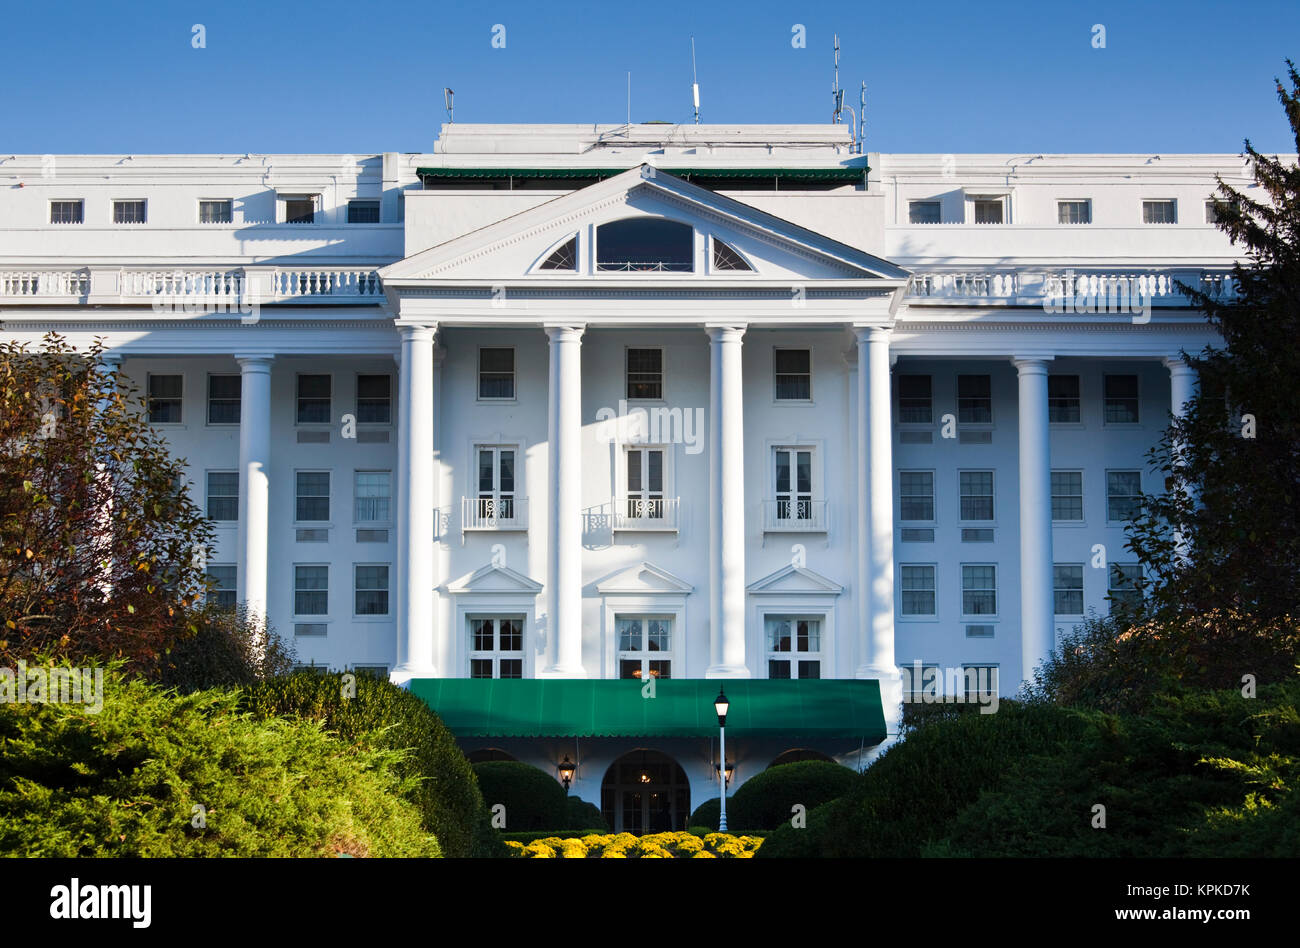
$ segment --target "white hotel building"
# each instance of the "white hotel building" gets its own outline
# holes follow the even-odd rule
[[[1240,158],[1221,155],[856,155],[845,126],[445,126],[432,154],[0,156],[0,332],[33,343],[54,329],[83,347],[100,335],[189,470],[190,490],[218,527],[209,569],[226,599],[262,608],[307,664],[390,674],[430,700],[470,751],[525,759],[553,771],[565,756],[578,765],[573,792],[601,804],[619,828],[684,825],[688,810],[716,792],[713,696],[722,678],[733,703],[726,750],[737,784],[791,750],[859,763],[897,727],[901,667],[992,668],[1008,696],[1054,643],[1141,567],[1124,548],[1123,521],[1136,492],[1160,488],[1144,458],[1195,383],[1179,353],[1199,351],[1216,337],[1174,281],[1232,293],[1227,270],[1239,255],[1210,221],[1215,172],[1239,188],[1250,183]]]

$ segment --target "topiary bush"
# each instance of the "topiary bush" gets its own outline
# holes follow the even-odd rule
[[[856,772],[835,762],[810,760],[777,765],[764,770],[739,786],[728,804],[728,831],[774,830],[791,822],[794,805],[802,805],[806,811],[846,794],[856,781]]]
[[[588,830],[606,833],[611,830],[599,808],[593,804],[578,797],[568,796],[566,800],[566,812],[565,829],[571,831],[583,831]]]
[[[717,831],[720,818],[720,799],[716,797],[703,801],[691,815],[687,826],[694,827],[707,827],[712,831]],[[730,815],[730,799],[729,801],[729,817]]]
[[[547,773],[531,765],[516,761],[489,761],[473,764],[483,797],[489,809],[499,804],[505,807],[505,827],[506,831],[554,830],[565,827],[568,815],[566,793],[562,785]]]
[[[401,774],[415,779],[409,795],[422,811],[425,827],[437,835],[445,855],[450,857],[499,856],[506,854],[483,803],[474,772],[445,725],[420,698],[386,680],[365,675],[345,677],[339,673],[323,675],[304,672],[256,684],[243,692],[242,707],[262,717],[293,717],[314,720],[346,742],[407,752],[398,766]]]
[[[261,720],[240,712],[236,693],[209,691],[180,696],[124,675],[115,667],[105,671],[102,709],[95,714],[84,704],[35,704],[0,702],[0,853],[27,857],[372,856],[439,856],[438,840],[421,825],[419,808],[406,799],[412,781],[400,774],[395,753],[337,742],[312,721]]]

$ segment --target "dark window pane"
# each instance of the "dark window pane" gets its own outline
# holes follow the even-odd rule
[[[376,200],[352,200],[348,202],[347,217],[347,223],[380,223],[380,202]]]
[[[657,218],[630,218],[601,225],[597,230],[597,269],[602,270],[625,271],[693,271],[694,247],[694,231],[689,224]]]

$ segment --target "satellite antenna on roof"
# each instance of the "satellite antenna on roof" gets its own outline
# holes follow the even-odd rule
[[[448,87],[444,87],[444,94],[445,106],[448,116],[449,123],[454,123],[453,112],[454,91]]]
[[[696,70],[694,37],[692,35],[691,40],[691,48],[693,83],[694,122],[697,126],[700,122],[700,98],[698,80]]]

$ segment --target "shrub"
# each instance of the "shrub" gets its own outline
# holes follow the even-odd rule
[[[0,701],[0,852],[10,855],[47,857],[304,856],[439,856],[438,840],[422,828],[418,808],[403,798],[410,782],[399,773],[394,752],[350,746],[331,738],[314,722],[258,719],[239,712],[236,693],[203,691],[181,697],[137,679],[126,679],[115,666],[105,672],[103,709],[97,714],[82,704],[21,704]]]
[[[262,717],[285,716],[315,720],[346,742],[407,753],[398,765],[401,774],[414,779],[409,796],[420,808],[426,829],[436,834],[448,857],[489,856],[505,854],[480,795],[475,775],[448,729],[420,698],[386,680],[364,675],[355,675],[348,690],[341,674],[300,673],[256,684],[243,692],[243,706]]]
[[[505,806],[506,829],[510,831],[549,830],[563,829],[567,820],[567,797],[563,786],[550,775],[536,767],[518,761],[488,761],[472,764],[484,800],[489,808],[500,804]]]
[[[241,604],[232,612],[220,612],[209,606],[196,615],[196,633],[179,640],[162,661],[159,678],[161,684],[185,692],[217,687],[245,687],[267,679],[289,674],[296,663],[296,652],[291,642],[285,640],[260,616],[249,612],[245,604]]]
[[[720,820],[720,802],[718,797],[707,799],[697,807],[688,820],[688,827],[707,827],[709,831],[716,831]]]
[[[599,808],[593,804],[578,797],[569,796],[566,800],[566,819],[564,828],[569,831],[584,830],[594,830],[606,834],[610,829]]]
[[[845,794],[856,781],[856,772],[839,764],[827,761],[800,761],[771,767],[745,781],[737,790],[728,804],[728,830],[774,830],[791,822],[794,805],[803,805],[806,811]]]

